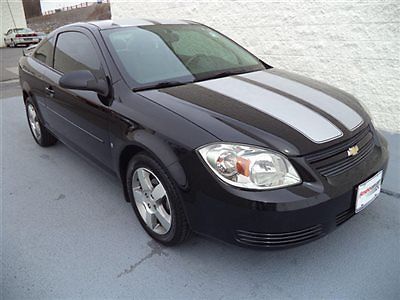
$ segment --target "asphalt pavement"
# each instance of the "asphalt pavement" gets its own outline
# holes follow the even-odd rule
[[[80,298],[103,299],[119,298],[152,299],[322,299],[400,299],[400,181],[400,137],[398,133],[384,133],[389,138],[391,154],[390,168],[385,180],[383,193],[368,207],[328,235],[314,242],[292,249],[277,251],[259,251],[236,247],[196,235],[180,247],[166,248],[151,240],[137,221],[130,204],[124,201],[121,187],[117,179],[87,161],[60,143],[51,148],[40,148],[33,140],[29,131],[17,82],[0,83],[1,175],[1,299],[49,299]]]
[[[18,78],[18,61],[21,56],[22,56],[24,47],[18,47],[14,48],[0,48],[0,60],[1,64],[0,77],[0,82],[11,80]]]

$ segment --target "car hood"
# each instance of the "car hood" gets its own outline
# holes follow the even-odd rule
[[[273,68],[267,70],[203,81],[191,84],[155,90],[141,91],[141,95],[175,112],[206,130],[222,141],[252,144],[271,148],[282,152],[290,156],[299,156],[326,148],[350,138],[368,125],[370,121],[369,117],[354,97],[349,94],[328,85],[297,75],[281,70]]]

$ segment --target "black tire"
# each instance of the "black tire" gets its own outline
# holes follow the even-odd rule
[[[154,239],[163,245],[170,246],[177,245],[185,241],[190,235],[191,231],[184,212],[182,201],[182,197],[174,181],[169,174],[167,170],[154,159],[144,152],[140,152],[131,159],[128,165],[126,177],[126,182],[127,194],[137,217],[145,231]],[[147,168],[156,175],[164,187],[168,197],[171,208],[170,210],[171,216],[171,227],[168,232],[162,235],[158,234],[148,227],[138,211],[133,194],[132,183],[133,174],[137,168]]]
[[[16,46],[11,38],[9,46],[10,48],[14,48]]]
[[[41,146],[42,147],[48,147],[53,145],[57,143],[57,138],[52,135],[49,130],[45,127],[39,117],[38,116],[38,121],[40,129],[40,137],[35,136],[35,135],[32,128],[30,124],[28,112],[28,106],[31,105],[34,109],[36,113],[37,117],[38,115],[37,110],[35,105],[31,98],[29,97],[28,97],[25,102],[25,106],[26,114],[28,122],[28,125],[32,135],[37,144]]]

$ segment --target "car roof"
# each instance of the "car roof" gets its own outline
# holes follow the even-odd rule
[[[96,26],[99,30],[103,30],[108,29],[120,27],[144,26],[158,25],[163,24],[195,24],[196,22],[184,20],[176,20],[154,19],[149,19],[129,18],[131,19],[111,20],[101,20],[97,21],[81,22],[68,25],[63,27],[73,26],[77,26],[75,25],[82,26],[89,25]]]
[[[176,20],[154,19],[150,19],[128,18],[130,19],[112,20],[103,20],[83,22],[78,22],[65,25],[58,28],[53,31],[46,36],[51,39],[52,37],[60,32],[65,31],[71,28],[76,27],[83,27],[93,31],[94,30],[104,30],[116,28],[127,27],[144,26],[161,25],[188,24],[201,24],[193,21],[185,20]]]

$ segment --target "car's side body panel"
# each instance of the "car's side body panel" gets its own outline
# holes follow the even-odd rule
[[[81,91],[64,89],[60,87],[58,82],[62,75],[54,66],[48,69],[48,79],[46,88],[52,90],[47,95],[47,100],[46,104],[49,127],[57,136],[61,136],[75,147],[100,164],[107,168],[111,168],[111,158],[108,127],[109,121],[110,109],[101,103],[97,93],[90,91]],[[84,28],[76,27],[71,27],[68,32],[77,32],[83,34],[96,46],[96,41],[90,31]],[[98,48],[94,48],[92,55],[97,55],[101,62],[106,76],[108,76],[108,70],[102,58],[102,55]],[[59,32],[56,37],[58,40]]]
[[[68,143],[72,143],[94,159],[107,167],[111,167],[110,162],[111,155],[110,150],[108,127],[109,121],[110,109],[102,104],[95,92],[87,91],[75,91],[63,89],[58,86],[58,81],[61,75],[53,71],[49,71],[49,85],[55,93],[51,96],[47,96],[47,105],[46,105],[49,127],[56,135],[68,140]]]
[[[46,85],[48,81],[48,67],[39,62],[28,57],[22,57],[20,61],[19,71],[20,77],[20,81],[24,92],[31,96],[35,104],[38,111],[39,115],[45,124],[47,120],[46,100],[47,96],[45,92]]]

